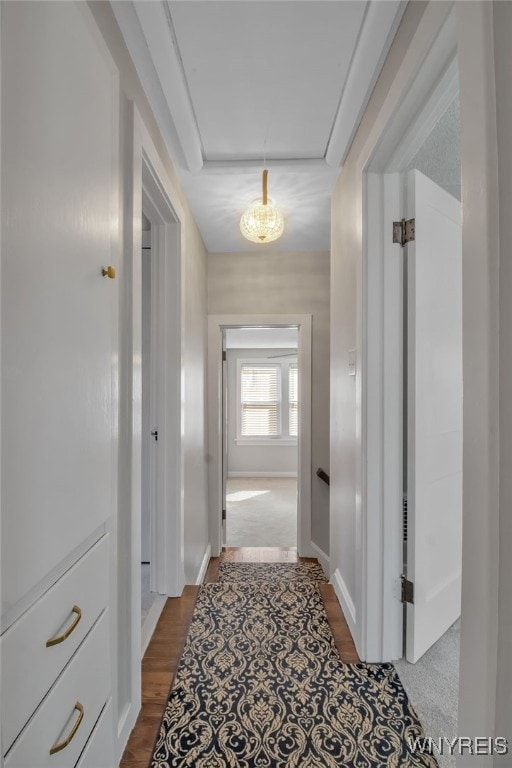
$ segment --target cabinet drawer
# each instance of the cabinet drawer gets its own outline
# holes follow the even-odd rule
[[[113,732],[112,713],[112,709],[110,701],[108,702],[102,713],[77,764],[76,768],[114,768]]]
[[[110,693],[108,627],[109,617],[107,609],[102,615],[57,682],[36,712],[6,757],[5,768],[27,768],[33,766],[39,768],[68,768],[75,765]],[[65,748],[50,754],[51,747],[64,742],[74,731],[74,736]]]
[[[105,607],[108,601],[109,569],[108,534],[99,541],[16,622],[2,635],[0,648],[2,665],[2,689],[0,694],[4,751],[7,751],[24,725],[50,688]],[[75,627],[64,641],[47,647],[47,641],[65,634],[75,623]]]

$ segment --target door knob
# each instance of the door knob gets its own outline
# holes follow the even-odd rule
[[[111,266],[107,266],[102,269],[102,275],[111,279],[115,279],[116,275],[116,271],[115,267]]]

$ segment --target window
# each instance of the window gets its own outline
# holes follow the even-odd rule
[[[281,365],[253,364],[242,364],[240,376],[241,398],[241,426],[240,433],[242,437],[281,437]]]
[[[298,370],[296,356],[283,355],[278,360],[267,362],[269,358],[237,359],[237,407],[238,411],[236,441],[241,444],[261,444],[266,442],[296,443],[298,432]]]
[[[289,435],[295,437],[298,435],[298,367],[296,363],[289,364]]]

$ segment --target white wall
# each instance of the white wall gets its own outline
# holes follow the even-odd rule
[[[312,314],[312,541],[325,553],[329,554],[329,488],[314,475],[319,465],[329,472],[329,254],[324,252],[301,252],[281,253],[271,250],[264,250],[259,253],[217,253],[208,255],[208,313],[216,314]]]
[[[206,251],[160,131],[139,81],[109,4],[102,2],[89,2],[89,7],[119,71],[122,94],[122,119],[119,127],[122,155],[124,154],[128,129],[127,104],[131,100],[135,103],[185,211],[185,251],[183,255],[185,327],[183,341],[184,429],[184,545],[185,573],[188,582],[195,583],[208,545],[206,444],[206,392],[205,388],[206,342]],[[131,507],[131,440],[130,436],[132,408],[138,405],[132,401],[131,382],[131,360],[120,358],[120,391],[121,397],[119,463],[120,467],[119,488],[118,542],[119,550],[117,573],[119,588],[117,596],[118,626],[118,716],[130,703],[129,683],[131,672],[129,665],[131,595],[129,586],[131,551],[131,530],[127,512]],[[129,348],[131,302],[128,272],[121,265],[120,278],[123,282],[122,298],[120,310],[121,350]],[[130,191],[130,179],[121,178],[121,190]],[[121,209],[128,202],[123,195]],[[130,381],[125,372],[130,369]]]
[[[498,652],[497,667],[499,671],[496,698],[496,733],[506,735],[512,744],[511,724],[512,720],[512,603],[510,596],[512,589],[512,560],[510,556],[512,541],[512,475],[510,471],[510,458],[512,454],[512,340],[512,304],[510,297],[512,290],[512,266],[510,258],[510,244],[512,240],[512,154],[510,140],[512,133],[512,88],[510,76],[512,69],[512,49],[510,43],[512,32],[512,3],[494,4],[494,30],[497,101],[497,111],[500,212],[500,287],[502,298],[500,305],[500,323],[502,331],[500,337],[500,469],[500,539],[498,608],[499,620]],[[497,764],[504,767],[510,762],[510,756],[496,759]]]
[[[458,734],[466,736],[504,736],[512,743],[512,686],[510,656],[512,649],[512,567],[509,553],[512,547],[512,479],[509,467],[512,450],[512,302],[512,270],[510,257],[512,188],[512,155],[510,147],[512,116],[511,58],[512,6],[508,3],[456,3],[460,82],[463,225],[464,484],[463,499],[463,565],[460,700]],[[428,4],[410,2],[337,184],[332,203],[332,280],[331,415],[331,569],[338,568],[354,600],[357,586],[353,553],[357,550],[361,522],[359,500],[362,490],[361,478],[354,473],[357,463],[364,467],[361,440],[362,418],[359,388],[346,375],[350,349],[358,350],[358,365],[365,352],[360,347],[362,312],[362,247],[364,193],[358,160],[371,134],[380,108],[392,88],[394,77]],[[510,765],[510,755],[490,757],[465,754],[456,764],[473,768]]]
[[[292,350],[286,349],[252,349],[227,349],[228,403],[228,474],[258,473],[264,476],[271,476],[280,473],[292,474],[297,472],[297,443],[290,445],[283,445],[276,441],[271,445],[268,440],[264,446],[237,444],[237,359],[265,359],[270,356],[269,363],[275,362],[287,364],[292,360],[296,361],[296,357],[275,357],[281,354],[287,355]],[[288,391],[283,389],[283,403],[288,402]]]
[[[363,421],[361,367],[365,352],[361,345],[363,314],[363,222],[364,196],[361,161],[361,155],[374,127],[377,116],[389,92],[401,62],[425,9],[425,4],[419,2],[408,5],[397,33],[333,192],[331,222],[331,442],[330,528],[331,532],[331,574],[337,574],[337,592],[343,594],[345,607],[352,616],[352,625],[357,624],[355,640],[361,652],[362,621],[359,612],[363,587],[360,581],[363,531],[362,524],[365,464],[367,459],[363,452]],[[349,376],[349,362],[355,354],[357,362],[356,376]]]
[[[512,87],[510,82],[512,18],[510,3],[464,3],[457,5],[460,71],[463,231],[464,486],[463,563],[459,732],[509,737],[509,751],[512,743],[512,679],[511,675],[512,623],[511,601],[512,575],[510,552],[512,545],[512,528],[511,524],[512,490],[510,463],[512,440],[512,384],[511,311],[512,277],[510,255],[512,184],[512,159],[510,141],[512,126]],[[459,762],[459,766],[510,766],[510,755],[501,757],[473,759],[467,756]]]

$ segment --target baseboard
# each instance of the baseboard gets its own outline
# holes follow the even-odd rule
[[[315,554],[325,574],[328,579],[330,578],[330,559],[328,555],[317,545],[313,542],[311,542],[311,547]]]
[[[338,568],[336,569],[331,579],[332,584],[346,620],[353,638],[354,642],[357,636],[356,627],[356,609],[347,587]]]
[[[125,707],[118,721],[118,739],[116,747],[117,751],[117,761],[116,765],[120,764],[123,755],[132,731],[135,726],[141,706],[139,701],[138,705],[131,703]]]
[[[243,477],[252,478],[296,478],[298,473],[294,472],[276,472],[272,471],[266,472],[235,471],[234,471],[230,471],[228,474],[228,478],[245,478]]]
[[[164,606],[167,600],[167,596],[158,594],[155,597],[141,630],[141,658],[143,657],[148,645],[155,630]]]
[[[208,543],[201,565],[195,584],[200,585],[203,583],[209,563],[211,556],[211,545]]]

